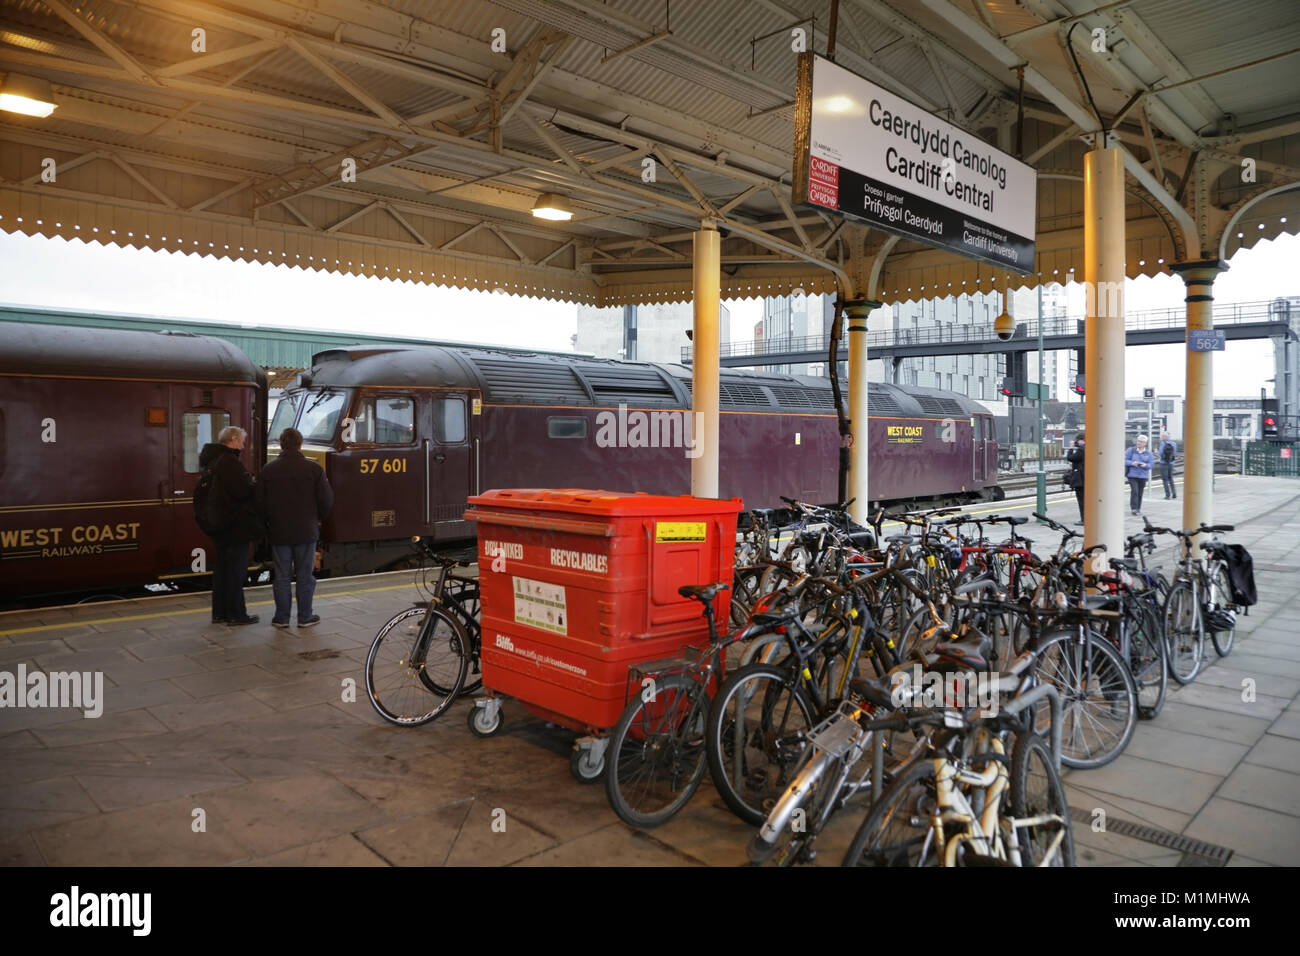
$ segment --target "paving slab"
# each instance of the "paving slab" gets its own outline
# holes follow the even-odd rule
[[[1300,866],[1300,826],[1294,816],[1216,796],[1210,800],[1183,832],[1187,836],[1219,845],[1228,846],[1248,857],[1279,866]]]
[[[347,867],[384,867],[390,864],[369,848],[353,834],[345,834],[308,844],[287,849],[275,854],[250,860],[243,865],[301,867],[312,866]]]
[[[1220,776],[1229,774],[1252,749],[1247,745],[1184,732],[1164,726],[1140,725],[1126,750],[1126,755]]]
[[[1300,739],[1271,734],[1266,734],[1244,758],[1247,763],[1265,766],[1290,773],[1300,775]]]
[[[1218,789],[1217,796],[1291,815],[1295,820],[1294,825],[1300,829],[1300,775],[1256,764],[1244,763],[1229,776]]]

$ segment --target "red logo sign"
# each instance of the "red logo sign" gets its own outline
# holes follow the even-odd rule
[[[1280,451],[1280,457],[1283,459],[1287,459],[1291,458],[1291,448],[1281,448]]]
[[[810,157],[808,198],[811,202],[831,208],[838,208],[838,180],[839,166],[816,157]]]

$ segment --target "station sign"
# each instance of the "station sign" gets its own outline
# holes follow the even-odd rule
[[[806,52],[800,57],[796,104],[793,201],[821,207],[882,230],[1022,274],[1034,269],[1037,189],[1036,170],[977,137],[820,56]]]
[[[1226,351],[1226,333],[1222,330],[1190,329],[1187,333],[1187,347],[1189,351]]]

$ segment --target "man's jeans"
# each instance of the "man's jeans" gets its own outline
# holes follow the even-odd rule
[[[289,622],[291,610],[291,592],[290,583],[291,573],[297,573],[296,592],[299,624],[312,618],[312,600],[315,586],[314,569],[316,541],[306,543],[295,545],[272,545],[274,568],[273,593],[275,604],[275,621]]]
[[[1170,462],[1162,462],[1157,466],[1159,467],[1165,495],[1172,497],[1176,497],[1176,492],[1173,477],[1174,464]]]

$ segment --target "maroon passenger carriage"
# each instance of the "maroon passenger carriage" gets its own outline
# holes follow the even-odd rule
[[[321,352],[285,393],[270,428],[270,455],[281,428],[294,424],[305,436],[303,451],[323,464],[336,493],[336,505],[324,532],[329,543],[323,567],[337,574],[373,570],[409,554],[412,534],[449,542],[473,537],[473,527],[462,519],[467,497],[488,489],[511,487],[601,487],[669,494],[688,494],[693,440],[689,367],[455,346],[354,347]],[[747,507],[779,506],[782,495],[828,504],[836,499],[838,431],[830,383],[827,379],[723,370],[720,385],[720,495],[741,497]],[[873,500],[897,502],[958,501],[1000,497],[992,416],[982,405],[961,396],[932,389],[872,383],[869,395],[870,484]]]
[[[198,453],[229,423],[249,432],[244,462],[255,471],[262,461],[267,388],[266,374],[229,342],[187,333],[146,332],[0,323],[0,599],[204,577],[210,543],[194,524],[191,497],[199,476]]]

